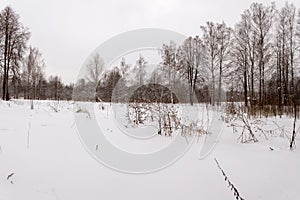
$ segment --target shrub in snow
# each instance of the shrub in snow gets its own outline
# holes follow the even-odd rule
[[[244,110],[241,106],[236,106],[232,103],[229,103],[225,110],[225,115],[222,117],[225,122],[230,124],[229,125],[233,128],[233,132],[238,132],[238,131],[237,127],[242,129],[241,134],[238,139],[239,140],[243,143],[254,142],[258,142],[258,140],[255,135],[254,132],[254,128],[258,126],[260,122],[259,120],[251,120],[250,117]]]
[[[158,126],[158,134],[162,135],[171,136],[172,136],[173,132],[180,128],[180,117],[179,117],[177,109],[173,105],[169,105],[160,103],[129,103],[127,109],[127,117],[130,124],[133,124],[133,126],[136,126],[148,124],[155,122],[157,122]]]
[[[195,135],[199,137],[205,134],[209,134],[204,124],[199,121],[194,119],[188,120],[183,121],[177,107],[173,105],[169,104],[159,103],[129,103],[127,109],[127,116],[129,123],[136,127],[142,125],[154,123],[157,123],[158,127],[158,135],[172,136],[175,131],[181,130],[181,136],[185,137]]]
[[[86,108],[82,107],[78,107],[76,111],[76,113],[83,113],[87,115],[87,118],[91,119],[91,114],[90,113]]]

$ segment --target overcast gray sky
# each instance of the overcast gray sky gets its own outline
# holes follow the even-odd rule
[[[29,44],[40,49],[45,60],[47,75],[60,75],[65,83],[74,82],[81,67],[85,60],[94,49],[103,42],[112,37],[123,32],[140,28],[163,28],[171,30],[187,35],[195,35],[200,34],[200,25],[202,25],[207,21],[211,21],[218,22],[225,21],[228,25],[232,26],[239,21],[240,15],[244,10],[248,8],[253,1],[248,0],[157,0],[81,0],[1,0],[0,5],[1,9],[10,4],[20,16],[21,22],[30,29],[32,35]],[[300,0],[289,0],[298,8],[300,7]],[[285,0],[276,1],[277,8],[284,5]],[[256,2],[270,3],[271,1],[265,0]]]

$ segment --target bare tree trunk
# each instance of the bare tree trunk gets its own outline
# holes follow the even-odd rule
[[[297,113],[295,94],[293,96],[293,106],[294,116],[293,131],[290,143],[290,150],[293,150],[295,146],[296,129]]]
[[[281,118],[282,112],[282,80],[281,63],[281,57],[280,48],[278,48],[277,59],[277,86],[278,100],[278,104],[279,114]]]
[[[244,67],[244,102],[246,107],[248,107],[248,93],[247,88],[248,90],[247,81],[247,59],[245,54]],[[246,48],[245,51],[246,53]]]
[[[221,105],[221,101],[222,101],[221,97],[221,93],[222,87],[221,89],[222,83],[222,64],[223,66],[222,62],[222,58],[220,59],[219,68],[219,78],[218,93],[218,104]]]

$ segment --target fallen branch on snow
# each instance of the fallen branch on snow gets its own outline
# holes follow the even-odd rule
[[[222,173],[222,174],[225,178],[225,180],[228,184],[228,186],[231,190],[232,191],[234,192],[234,197],[235,195],[236,200],[246,200],[240,196],[240,194],[237,189],[232,183],[229,179],[227,175],[226,175],[224,171],[221,167],[216,158],[214,158],[215,161],[218,167]]]
[[[9,181],[10,180],[10,183],[13,184],[13,181],[11,180],[9,179],[11,179],[14,174],[15,173],[12,173],[8,175],[6,179]]]

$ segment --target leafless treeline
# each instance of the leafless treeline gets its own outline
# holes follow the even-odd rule
[[[97,88],[91,95],[81,94],[91,100],[98,100],[111,101],[111,95],[117,83],[129,73],[134,72],[138,75],[134,78],[140,85],[150,80],[157,83],[166,82],[170,90],[174,90],[178,87],[178,79],[184,79],[189,87],[185,94],[190,96],[189,103],[194,104],[193,94],[197,96],[199,101],[204,101],[213,104],[225,101],[243,101],[248,108],[264,108],[272,105],[276,107],[276,112],[283,112],[286,106],[290,106],[294,104],[299,104],[300,92],[299,66],[300,44],[300,11],[292,4],[287,3],[281,8],[276,8],[275,3],[267,5],[259,3],[254,3],[242,13],[240,19],[234,27],[229,27],[223,22],[218,23],[208,22],[199,28],[199,36],[189,37],[181,44],[169,43],[162,46],[161,51],[162,60],[160,69],[151,77],[145,77],[145,67],[147,63],[143,56],[139,56],[134,70],[130,71],[129,65],[123,59],[119,66],[102,75],[104,64],[100,56],[95,55],[89,64],[89,74],[85,80],[78,81],[77,88]],[[50,98],[54,99],[71,98],[73,85],[64,86],[59,77],[51,77],[47,80],[43,71],[45,65],[40,51],[36,48],[27,45],[31,33],[19,22],[19,17],[11,7],[6,7],[1,11],[0,18],[0,75],[2,99],[8,100],[10,97],[17,98],[21,97],[35,99],[45,99]],[[120,95],[125,95],[129,88],[125,87],[116,92]],[[165,76],[157,76],[159,71]],[[173,93],[170,91],[171,101]],[[121,81],[131,81],[125,79]]]
[[[165,67],[172,65],[172,67],[182,71],[191,87],[191,91],[202,90],[206,87],[209,88],[210,103],[213,104],[223,101],[222,96],[222,91],[227,91],[227,100],[239,101],[243,100],[246,106],[255,106],[262,107],[266,105],[277,105],[280,110],[284,106],[288,106],[293,105],[293,101],[299,101],[300,87],[299,71],[300,19],[300,9],[297,14],[297,10],[293,4],[286,3],[284,7],[276,9],[275,4],[267,5],[257,3],[253,3],[250,8],[242,13],[240,21],[233,28],[226,26],[225,22],[219,23],[207,22],[205,26],[201,26],[202,35],[188,38],[185,42],[177,47],[172,43],[163,47],[163,58]]]
[[[19,98],[21,97],[29,99],[71,99],[73,87],[72,85],[64,86],[59,76],[50,76],[47,81],[44,71],[45,65],[41,52],[36,48],[27,45],[30,36],[30,32],[20,21],[19,16],[9,5],[0,12],[0,80],[1,86],[0,90],[2,99],[7,100],[11,98]]]
[[[199,36],[189,37],[181,44],[169,43],[162,46],[161,53],[162,61],[158,72],[164,75],[148,77],[148,81],[166,84],[171,91],[177,88],[178,78],[184,79],[189,86],[188,91],[181,91],[192,97],[194,93],[201,102],[208,102],[213,105],[226,101],[243,101],[246,107],[257,110],[274,108],[272,112],[279,115],[290,105],[299,104],[300,92],[299,60],[300,56],[300,10],[297,11],[294,5],[287,2],[282,8],[276,8],[275,3],[268,5],[254,3],[242,13],[239,21],[233,27],[229,27],[223,22],[219,23],[209,22],[199,28]],[[109,100],[113,89],[117,83],[130,69],[123,59],[120,66],[106,73],[104,78],[99,77],[97,89],[98,97]],[[133,72],[137,74],[136,78],[139,83],[147,81],[143,77],[146,60],[140,55]],[[119,94],[130,89],[125,87]],[[190,97],[190,104],[194,103],[194,99]],[[170,95],[174,95],[170,90]]]

